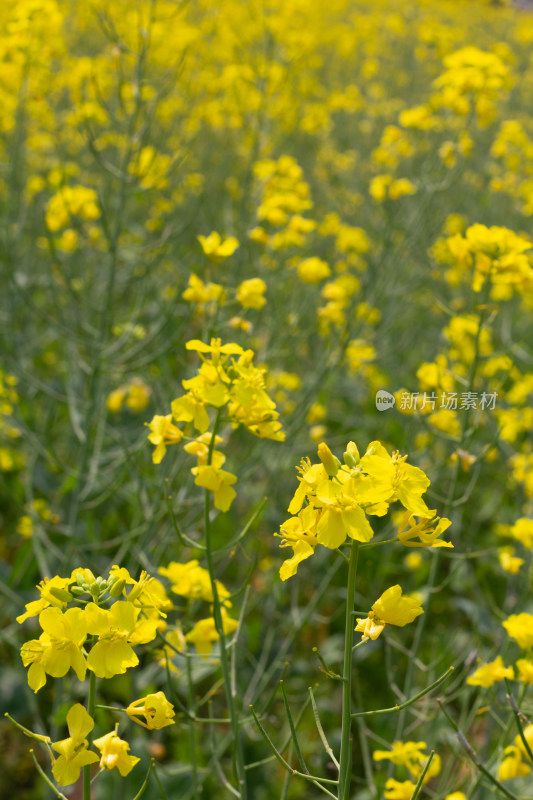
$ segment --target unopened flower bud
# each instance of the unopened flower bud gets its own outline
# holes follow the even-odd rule
[[[110,596],[114,598],[119,597],[122,593],[127,582],[123,579],[117,579],[112,585],[110,591]]]
[[[352,468],[356,467],[359,463],[360,459],[360,455],[358,449],[356,445],[352,440],[347,445],[346,450],[344,453],[344,462],[347,466]]]
[[[138,584],[134,586],[127,596],[127,600],[130,602],[134,602],[138,598],[141,593],[143,589],[143,587],[139,582]]]
[[[86,592],[87,590],[82,587],[83,586],[76,585],[72,586],[70,592],[71,590],[72,595],[79,596],[80,596]]]
[[[75,577],[77,584],[85,588],[90,584],[93,584],[95,581],[95,577],[91,570],[85,568],[82,570],[80,570],[75,573]]]
[[[328,476],[333,477],[336,475],[341,465],[339,459],[334,455],[326,444],[323,442],[318,445],[318,456],[323,465]]]
[[[55,587],[50,589],[50,594],[60,601],[68,603],[73,599],[73,595],[67,590]]]

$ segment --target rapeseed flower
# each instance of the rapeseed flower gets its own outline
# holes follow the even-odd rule
[[[502,623],[508,634],[512,638],[516,641],[521,649],[527,650],[533,647],[533,615],[526,613],[521,613],[517,615],[512,615]]]
[[[393,778],[390,778],[386,781],[384,797],[388,800],[411,800],[416,787],[414,783],[409,780],[402,781],[398,781]]]
[[[126,777],[140,759],[139,758],[128,754],[130,747],[128,743],[120,738],[114,731],[94,740],[94,745],[101,751],[100,768],[112,769],[116,767],[122,777]]]
[[[194,644],[198,653],[203,656],[207,656],[211,653],[213,643],[219,641],[219,635],[216,629],[214,617],[208,617],[197,621],[193,627],[186,635],[186,641]],[[229,617],[225,608],[221,609],[223,629],[225,634],[233,632],[238,626],[238,621]]]
[[[498,780],[502,781],[527,775],[531,772],[531,767],[522,757],[522,753],[519,747],[514,744],[505,748],[503,760],[499,766],[498,771]]]
[[[183,432],[172,423],[173,414],[164,416],[156,414],[148,425],[151,431],[148,437],[149,441],[157,447],[153,452],[152,459],[154,464],[159,464],[163,458],[167,449],[167,445],[179,443],[183,437]]]
[[[237,288],[236,299],[243,308],[249,308],[259,310],[266,304],[266,299],[264,295],[267,287],[265,281],[259,278],[252,278],[241,282]]]
[[[56,576],[51,578],[46,577],[36,587],[39,591],[41,596],[39,600],[32,601],[26,605],[26,612],[15,619],[20,623],[31,617],[38,615],[42,611],[51,605],[60,609],[65,608],[72,596],[68,591],[68,587],[73,583],[75,579],[72,574],[71,578],[63,578]]]
[[[518,678],[522,683],[529,684],[533,684],[533,661],[529,659],[524,658],[516,660],[516,665],[518,672]]]
[[[87,660],[87,665],[99,678],[110,678],[115,675],[125,673],[128,668],[136,666],[139,662],[132,645],[143,644],[152,641],[156,636],[158,625],[157,619],[139,618],[140,610],[130,601],[116,601],[109,610],[101,608],[93,603],[88,603],[83,612],[88,633],[98,636],[98,640],[90,650]]]
[[[83,706],[78,703],[71,707],[67,715],[67,723],[70,736],[66,739],[51,744],[53,749],[61,755],[53,761],[52,770],[55,780],[62,786],[70,785],[78,780],[81,769],[85,766],[98,761],[98,755],[88,749],[88,741],[86,737],[94,727],[94,721]]]
[[[362,632],[362,638],[377,639],[387,624],[402,627],[411,622],[420,614],[424,613],[419,599],[408,596],[402,595],[402,589],[398,584],[386,590],[372,606],[367,618],[357,618],[357,624],[354,630]]]
[[[163,692],[160,691],[156,693],[150,694],[133,702],[127,707],[126,712],[133,721],[150,730],[162,728],[174,724],[174,718],[175,714],[173,705],[167,700]],[[138,718],[141,715],[145,717],[145,722]]]
[[[431,518],[421,518],[417,523],[415,520],[415,515],[408,511],[404,515],[398,528],[398,541],[402,544],[409,547],[444,547],[453,548],[453,543],[446,542],[439,538],[442,533],[451,525],[451,519],[435,517]],[[411,541],[417,537],[420,541]]]
[[[191,599],[202,599],[210,603],[213,603],[213,593],[208,570],[200,566],[198,560],[192,560],[184,564],[173,561],[169,563],[167,567],[160,567],[158,571],[171,582],[171,590],[176,594]],[[228,590],[217,580],[217,589],[220,602],[229,605],[226,601],[229,596]]]
[[[218,232],[213,232],[208,236],[203,236],[199,235],[197,238],[201,245],[203,252],[209,259],[215,263],[219,263],[233,254],[239,246],[238,240],[234,237],[228,237],[223,239]]]
[[[505,667],[501,656],[498,656],[493,662],[482,664],[478,668],[472,675],[467,678],[467,685],[480,686],[485,688],[489,688],[496,682],[504,680],[505,678],[514,679],[514,672],[513,667]]]
[[[430,754],[423,751],[427,748],[426,742],[402,741],[394,741],[391,750],[378,750],[373,752],[373,757],[375,761],[389,760],[395,765],[405,767],[414,779],[418,779],[424,768]],[[439,756],[435,754],[424,779],[425,784],[433,777],[440,773],[441,765],[441,760]]]
[[[26,642],[21,649],[21,655],[24,666],[29,666],[28,675],[29,686],[36,692],[45,685],[47,674],[53,677],[63,677],[72,668],[80,681],[84,680],[88,665],[82,647],[88,632],[87,620],[84,610],[77,608],[68,609],[63,613],[59,608],[50,607],[39,613],[39,623],[43,631],[39,638]]]

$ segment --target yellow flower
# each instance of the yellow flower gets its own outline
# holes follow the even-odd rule
[[[505,667],[501,656],[498,656],[495,661],[481,665],[472,675],[468,677],[466,681],[468,685],[479,686],[486,688],[492,686],[495,682],[504,680],[505,678],[514,679],[514,671],[512,667]]]
[[[195,484],[213,492],[215,507],[224,512],[228,511],[236,495],[236,493],[232,486],[237,480],[236,476],[222,469],[218,469],[211,465],[203,465],[205,466],[193,467],[191,471],[195,477]]]
[[[126,395],[126,388],[122,386],[110,392],[107,398],[106,402],[106,406],[108,410],[112,413],[118,413],[122,408]]]
[[[128,668],[136,666],[139,662],[138,658],[133,649],[132,644],[142,644],[151,641],[155,638],[158,625],[157,620],[143,618],[139,619],[140,610],[134,606],[132,602],[124,601],[118,601],[108,610],[100,608],[93,603],[88,603],[85,608],[84,613],[88,633],[98,636],[98,640],[93,646],[87,658],[87,665],[98,677],[109,678],[115,675],[125,673]]]
[[[362,632],[362,638],[367,637],[374,640],[381,634],[386,624],[402,627],[411,622],[423,612],[420,600],[407,596],[402,596],[402,589],[398,584],[386,590],[374,604],[366,619],[357,618],[357,624],[354,630]]]
[[[219,263],[232,255],[239,246],[238,240],[234,237],[228,237],[223,240],[218,232],[212,232],[208,237],[199,235],[197,238],[201,245],[203,252],[209,259],[215,263]]]
[[[378,750],[373,752],[373,757],[375,761],[390,760],[394,764],[398,766],[404,766],[416,780],[419,777],[425,766],[430,754],[423,752],[427,746],[425,742],[404,741],[394,741],[391,750],[383,751]],[[435,755],[425,776],[424,783],[426,783],[433,777],[440,773],[441,765],[441,760],[439,756]]]
[[[388,800],[411,800],[415,789],[415,784],[408,780],[401,782],[389,777],[385,785],[385,792],[384,797]]]
[[[533,548],[533,519],[524,517],[517,520],[511,528],[510,531],[510,536],[516,540],[522,543],[525,548],[529,550]]]
[[[160,691],[137,700],[130,704],[126,710],[129,717],[135,722],[148,729],[160,729],[168,725],[175,724],[173,718],[175,714],[173,706],[166,698],[163,692]],[[137,717],[143,715],[146,721],[144,722]]]
[[[516,665],[519,674],[518,679],[522,682],[528,684],[533,684],[533,661],[524,658],[517,660]]]
[[[203,305],[211,301],[218,302],[222,302],[224,298],[224,289],[222,285],[209,282],[205,283],[195,274],[191,272],[188,282],[188,287],[182,294],[183,299],[189,302]]]
[[[185,637],[187,641],[194,644],[198,653],[204,656],[210,655],[212,648],[212,644],[218,641],[219,637],[213,616],[198,621]],[[238,622],[229,617],[226,610],[223,607],[221,610],[224,633],[232,633],[238,626]]]
[[[524,563],[524,559],[514,556],[514,549],[511,547],[501,547],[498,551],[498,557],[502,569],[510,574],[516,575]]]
[[[312,555],[317,544],[316,529],[316,513],[314,508],[308,506],[300,511],[297,517],[292,517],[280,526],[280,534],[276,534],[282,539],[280,547],[293,547],[293,556],[285,561],[279,571],[280,577],[283,581],[295,574],[299,563]]]
[[[205,401],[196,397],[192,393],[188,393],[172,401],[171,406],[172,414],[162,419],[168,419],[173,417],[177,422],[193,422],[195,429],[203,433],[209,428],[209,417],[205,407]],[[158,456],[159,461],[153,463],[158,463],[163,458]]]
[[[155,415],[152,420],[148,425],[151,431],[148,437],[149,441],[157,447],[152,456],[153,464],[159,464],[166,453],[167,445],[179,443],[183,437],[183,432],[172,423],[172,414],[164,416]]]
[[[406,509],[417,515],[427,519],[431,518],[432,514],[421,497],[431,482],[422,470],[406,463],[407,456],[401,456],[396,450],[391,457],[380,442],[375,441],[370,443],[365,454],[361,459],[361,468],[372,478],[376,481],[389,481],[392,489],[392,496],[387,499],[388,503],[399,500]]]
[[[170,580],[172,591],[180,596],[193,599],[200,598],[210,603],[213,603],[213,595],[208,570],[199,566],[198,560],[192,560],[184,564],[173,561],[169,563],[168,567],[160,567],[158,571]],[[229,592],[220,581],[216,581],[219,599],[223,603],[229,596]]]
[[[453,548],[453,544],[443,541],[439,537],[451,524],[450,519],[437,517],[431,518],[421,518],[417,524],[415,520],[415,515],[408,511],[403,517],[398,529],[398,541],[402,544],[409,547],[449,547]],[[412,541],[413,538],[419,538],[419,542]]]
[[[365,339],[356,339],[350,341],[346,349],[346,358],[349,368],[352,373],[358,373],[364,365],[376,359],[376,351],[373,345],[369,344]]]
[[[501,781],[511,779],[515,777],[524,776],[529,774],[531,770],[530,766],[522,760],[522,755],[518,746],[512,745],[504,749],[504,757],[502,762],[499,767],[498,774],[498,779]]]
[[[467,800],[466,796],[463,792],[459,791],[450,794],[446,796],[444,800]]]
[[[45,577],[36,588],[38,589],[41,595],[40,599],[26,604],[26,612],[16,618],[17,622],[21,623],[27,619],[37,615],[46,608],[51,605],[60,609],[64,608],[72,597],[67,591],[70,584],[74,582],[75,578],[63,578],[55,576],[51,579]]]
[[[29,686],[36,692],[46,684],[46,674],[55,677],[63,677],[72,666],[80,682],[85,679],[87,664],[81,648],[87,635],[87,629],[84,611],[78,608],[72,608],[63,613],[59,608],[48,607],[39,616],[39,623],[44,631],[38,639],[27,642],[21,647],[21,655],[24,666],[29,666],[28,675]]]
[[[502,623],[508,634],[512,638],[516,640],[521,649],[527,650],[533,646],[533,615],[526,613],[522,613],[517,615],[511,615],[507,620]]]
[[[158,579],[149,575],[146,571],[142,570],[138,580],[132,577],[126,568],[113,565],[109,573],[110,579],[114,578],[115,582],[110,584],[111,596],[116,597],[122,595],[137,608],[142,609],[145,615],[154,614],[165,617],[164,611],[170,609],[172,605],[163,586]],[[126,593],[126,586],[132,586],[130,591]]]
[[[261,309],[266,304],[266,300],[264,296],[267,287],[265,281],[259,278],[252,278],[242,282],[237,289],[237,300],[243,308]]]
[[[145,409],[150,401],[151,390],[141,379],[136,379],[131,381],[127,389],[126,406],[135,413],[139,413]]]
[[[300,261],[297,265],[297,270],[299,278],[303,282],[311,284],[316,284],[320,282],[331,275],[331,270],[328,264],[318,257],[313,257]]]
[[[52,770],[55,779],[62,787],[76,782],[79,777],[82,767],[98,761],[98,757],[95,753],[88,750],[88,742],[85,737],[94,728],[94,721],[81,704],[74,704],[67,714],[67,723],[70,737],[52,744],[53,749],[61,755],[53,761]]]
[[[122,777],[126,776],[140,759],[134,756],[128,755],[130,747],[128,743],[117,736],[113,731],[94,741],[94,745],[101,751],[100,768],[112,769],[116,767],[119,771]]]

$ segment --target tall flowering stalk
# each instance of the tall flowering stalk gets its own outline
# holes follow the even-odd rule
[[[324,442],[318,446],[318,464],[304,458],[299,468],[299,485],[288,508],[292,516],[281,525],[281,547],[291,547],[294,555],[285,561],[280,570],[281,579],[286,580],[295,574],[300,563],[312,556],[318,546],[337,551],[348,561],[347,591],[342,676],[342,708],[341,741],[338,767],[337,800],[349,800],[351,783],[352,741],[351,736],[353,712],[352,701],[352,666],[354,630],[363,633],[356,647],[379,637],[387,624],[402,627],[424,613],[419,598],[403,594],[399,584],[388,588],[374,603],[366,618],[358,618],[354,629],[354,601],[359,550],[365,547],[395,542],[408,547],[452,547],[451,543],[439,538],[451,521],[437,517],[436,512],[428,508],[422,497],[430,482],[422,470],[407,463],[407,457],[394,452],[390,455],[380,442],[371,442],[362,458],[354,442],[347,444],[343,464]],[[368,518],[374,516],[384,516],[394,502],[400,502],[406,511],[395,539],[372,543],[374,532]],[[325,780],[316,776],[315,781],[324,789]],[[348,558],[341,550],[347,543],[349,547]],[[427,770],[427,780],[436,772]]]
[[[234,688],[232,684],[227,634],[236,628],[236,622],[226,615],[227,593],[216,577],[211,522],[212,505],[220,511],[228,511],[237,493],[233,487],[237,480],[235,475],[222,469],[227,457],[216,447],[224,441],[219,432],[224,422],[230,423],[233,429],[243,424],[255,436],[281,441],[285,438],[275,405],[265,390],[265,369],[253,365],[254,353],[234,343],[222,344],[221,340],[213,338],[208,345],[196,339],[186,343],[186,348],[199,354],[202,362],[196,376],[181,383],[186,392],[173,400],[170,414],[155,416],[150,425],[149,439],[155,446],[153,461],[158,464],[165,455],[167,447],[184,441],[184,451],[197,457],[197,465],[191,468],[196,485],[204,489],[204,549],[209,580],[209,598],[212,603],[213,639],[219,642],[219,658],[233,740],[235,790],[243,800],[247,795],[239,715]]]

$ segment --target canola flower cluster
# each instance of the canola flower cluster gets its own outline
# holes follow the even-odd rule
[[[226,411],[228,421],[234,429],[242,424],[257,437],[283,441],[285,437],[274,402],[265,391],[265,368],[257,367],[253,364],[254,353],[234,343],[222,344],[221,340],[213,338],[209,346],[198,340],[189,340],[185,347],[200,354],[202,361],[197,376],[181,382],[186,393],[176,398],[171,405],[172,412],[167,415],[156,415],[149,424],[150,432],[148,438],[156,447],[153,454],[153,462],[157,464],[163,459],[168,445],[177,444],[184,438],[184,430],[174,423],[190,423],[199,434],[184,445],[184,450],[190,454],[197,456],[197,465],[190,470],[195,477],[195,484],[213,493],[215,507],[222,511],[229,509],[236,495],[233,485],[238,478],[222,468],[227,457],[215,447],[223,441],[215,429],[208,431],[210,424],[208,409],[215,409],[218,416]]]
[[[143,572],[137,582],[126,569],[114,566],[107,579],[97,577],[87,568],[74,569],[69,578],[55,577],[43,580],[39,586],[40,598],[27,604],[26,611],[16,619],[20,623],[37,616],[42,632],[38,639],[26,640],[21,649],[22,662],[28,669],[28,684],[36,693],[46,684],[47,676],[62,678],[72,669],[79,681],[84,682],[88,669],[96,678],[109,679],[139,665],[139,659],[135,648],[153,641],[164,624],[162,620],[169,605],[163,585]],[[65,716],[70,736],[62,741],[51,742],[50,737],[24,732],[51,747],[60,756],[54,756],[49,748],[54,778],[62,787],[76,782],[83,767],[99,761],[101,768],[112,769],[116,767],[122,776],[127,775],[138,761],[138,757],[129,754],[130,745],[117,735],[118,727],[93,742],[101,756],[90,749],[89,735],[95,724],[94,718],[83,705],[75,703]],[[173,724],[174,709],[161,690],[134,701],[124,710],[129,718],[151,731]]]
[[[63,679],[71,670],[82,683],[88,671],[98,678],[107,680],[139,666],[138,647],[154,642],[158,635],[163,637],[163,648],[154,652],[162,667],[177,671],[173,661],[177,653],[185,655],[191,645],[202,658],[209,656],[219,637],[213,616],[198,619],[185,634],[181,624],[169,625],[167,617],[173,606],[162,583],[144,572],[136,581],[125,568],[113,566],[107,579],[97,577],[87,568],[75,568],[69,578],[53,577],[42,581],[38,586],[40,598],[27,604],[25,612],[17,617],[19,624],[37,616],[42,632],[38,639],[26,640],[21,649],[22,662],[28,669],[28,684],[36,693],[46,684],[47,676]],[[61,787],[76,782],[83,767],[98,761],[101,768],[118,770],[124,778],[140,759],[129,754],[130,745],[117,735],[118,728],[93,741],[87,738],[96,723],[83,705],[75,703],[66,714],[69,738],[57,742],[22,728],[26,734],[47,745],[52,761],[52,774]],[[171,562],[167,567],[159,567],[159,573],[171,582],[171,592],[190,602],[204,601],[212,605],[213,594],[208,571],[193,560],[186,563]],[[161,690],[133,701],[123,710],[129,719],[150,731],[174,724],[174,709]],[[217,580],[218,595],[223,605],[222,616],[225,634],[236,630],[238,622],[229,616],[229,591]],[[100,751],[100,757],[91,748],[92,744]]]
[[[363,543],[370,541],[374,533],[367,516],[384,516],[393,502],[399,501],[407,511],[398,529],[398,542],[410,547],[453,547],[451,543],[443,541],[440,536],[451,524],[450,520],[437,517],[435,511],[429,509],[422,497],[430,482],[423,470],[406,463],[407,456],[401,456],[398,451],[389,454],[380,442],[371,442],[362,458],[355,443],[347,443],[343,465],[324,442],[318,446],[319,463],[313,464],[305,458],[299,468],[299,485],[287,511],[294,515],[280,526],[281,547],[291,547],[294,555],[281,566],[280,575],[283,581],[295,574],[299,564],[312,555],[319,544],[330,549],[339,549],[348,538]],[[392,606],[397,601],[396,597],[390,601]]]

